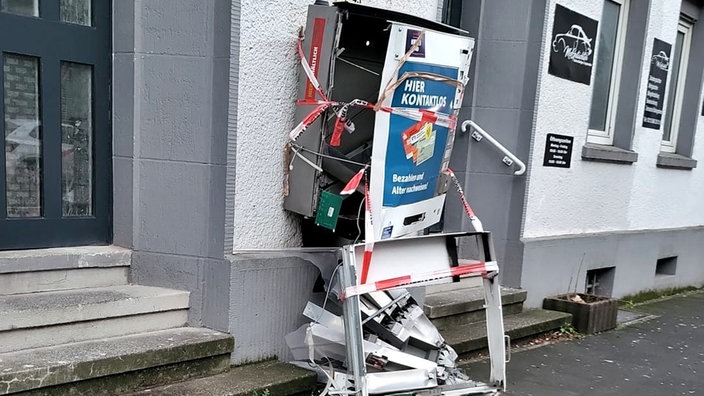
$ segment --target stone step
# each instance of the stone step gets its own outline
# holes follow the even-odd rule
[[[425,313],[438,329],[442,329],[484,320],[485,319],[484,306],[484,290],[482,286],[468,288],[442,291],[426,296],[424,308]],[[527,292],[523,290],[501,287],[503,309],[505,314],[512,314],[522,312],[522,305],[526,298]]]
[[[264,362],[234,367],[228,372],[208,377],[198,378],[136,392],[129,396],[244,396],[261,395],[276,396],[301,395],[311,395],[316,388],[317,378],[315,373],[289,364],[275,361]]]
[[[131,250],[113,246],[85,246],[80,247],[40,249],[13,251],[0,251],[0,295],[71,289],[87,287],[100,287],[127,284],[129,267],[131,263]]]
[[[115,395],[201,376],[218,374],[229,369],[230,354],[233,348],[233,338],[229,335],[207,329],[182,327],[174,329],[33,349],[0,354],[0,395],[28,391],[33,395],[93,395],[100,394]]]
[[[425,292],[426,296],[445,292],[449,291],[462,290],[470,288],[482,286],[482,278],[478,277],[469,277],[461,280],[461,282],[452,282],[448,283],[432,284],[425,287]]]
[[[108,337],[112,337],[183,326],[187,320],[189,301],[189,292],[154,287],[126,285],[100,288],[91,288],[0,296],[0,353]]]
[[[504,316],[504,332],[511,337],[512,342],[528,337],[558,329],[565,324],[571,323],[571,314],[561,312],[538,309],[527,310],[522,313]],[[487,348],[486,325],[485,321],[481,321],[442,330],[441,332],[447,343],[455,349],[458,354],[466,353]]]

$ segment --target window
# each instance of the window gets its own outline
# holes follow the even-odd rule
[[[674,153],[676,150],[676,146],[682,111],[687,67],[689,58],[689,51],[691,43],[691,39],[692,25],[684,21],[680,21],[678,27],[677,35],[670,64],[670,75],[667,101],[664,116],[664,122],[663,135],[661,149],[664,152]]]
[[[596,69],[593,85],[593,92],[587,142],[605,145],[613,145],[614,129],[616,118],[616,108],[619,92],[621,73],[625,44],[629,0],[605,0],[600,27]]]

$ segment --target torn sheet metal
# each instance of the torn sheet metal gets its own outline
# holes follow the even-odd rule
[[[486,271],[475,274],[484,276],[489,338],[492,371],[489,384],[473,381],[456,367],[457,353],[447,344],[442,336],[407,290],[398,287],[388,279],[415,268],[411,262],[421,262],[425,268],[436,271],[446,268],[458,268],[463,260],[458,257],[457,247],[461,240],[468,239],[463,245],[474,245],[475,262],[492,261],[494,256],[489,233],[476,233],[436,234],[428,236],[381,241],[377,243],[374,267],[370,272],[370,280],[382,286],[377,290],[355,293],[349,292],[360,285],[355,269],[357,260],[363,260],[363,244],[345,246],[341,251],[343,263],[336,271],[340,276],[333,277],[323,300],[309,301],[302,314],[312,321],[286,336],[286,341],[298,365],[318,371],[320,381],[326,383],[330,394],[345,394],[352,391],[370,395],[403,392],[420,395],[425,392],[429,395],[445,395],[496,394],[505,382],[505,368],[501,304],[496,278]],[[398,262],[403,262],[405,269],[399,269]],[[453,274],[445,274],[446,278],[451,279]]]

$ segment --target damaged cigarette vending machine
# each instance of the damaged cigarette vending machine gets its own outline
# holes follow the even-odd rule
[[[449,165],[457,121],[475,42],[462,30],[406,14],[339,1],[332,6],[309,6],[307,25],[298,44],[301,67],[296,122],[286,149],[285,209],[304,216],[304,243],[341,246],[341,262],[326,280],[326,293],[308,304],[303,314],[314,321],[286,337],[298,365],[315,369],[329,394],[390,394],[398,392],[433,395],[493,394],[505,386],[505,344],[496,263],[489,233],[483,231]],[[454,366],[457,356],[404,287],[455,281],[472,276],[482,276],[485,292],[488,340],[491,359],[491,375],[487,382],[473,381]],[[417,236],[440,221],[446,194],[453,182],[476,232]]]

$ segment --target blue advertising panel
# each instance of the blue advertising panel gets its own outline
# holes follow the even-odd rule
[[[400,115],[391,114],[389,124],[389,132],[385,166],[383,207],[394,207],[414,203],[434,197],[438,178],[441,170],[449,133],[448,128],[437,125],[430,121],[426,122],[413,120]],[[397,108],[423,109],[446,114],[452,114],[456,91],[456,86],[445,82],[419,78],[408,78],[395,90],[391,106]],[[431,73],[457,80],[458,74],[457,68],[425,64],[408,61],[403,64],[398,73],[398,79],[406,72],[418,72]]]

